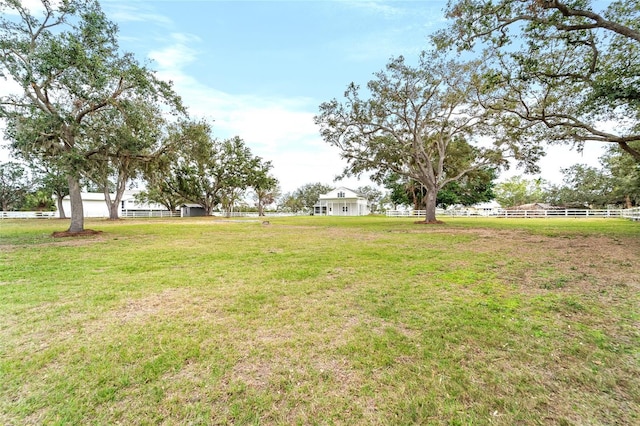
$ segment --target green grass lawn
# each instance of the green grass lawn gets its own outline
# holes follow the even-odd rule
[[[417,225],[409,218],[269,218],[271,223],[201,219],[89,221],[86,227],[104,231],[95,237],[53,239],[51,233],[66,229],[67,221],[51,220],[0,221],[0,424],[302,424],[503,424],[640,424],[640,224],[618,219],[446,219],[445,225]]]

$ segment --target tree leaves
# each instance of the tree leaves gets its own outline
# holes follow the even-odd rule
[[[562,143],[604,142],[617,143],[640,162],[640,151],[629,148],[628,143],[640,139],[639,127],[640,111],[640,1],[636,0],[612,2],[600,11],[595,10],[596,3],[588,0],[538,0],[534,2],[517,0],[484,1],[480,0],[458,0],[448,3],[447,16],[454,19],[451,27],[438,33],[434,38],[440,47],[455,46],[463,50],[484,49],[486,75],[490,77],[488,87],[497,87],[498,82],[503,85],[503,91],[492,99],[484,97],[483,104],[497,113],[515,116],[523,134],[530,140],[536,139]],[[605,123],[617,122],[616,128],[612,131]]]

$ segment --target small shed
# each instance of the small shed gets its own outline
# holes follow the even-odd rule
[[[198,204],[182,204],[181,207],[181,217],[197,217],[206,216],[206,212],[204,207]]]

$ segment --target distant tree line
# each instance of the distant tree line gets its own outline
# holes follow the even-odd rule
[[[562,170],[564,176],[562,184],[550,184],[542,179],[527,179],[520,176],[513,177],[495,186],[495,199],[502,207],[508,207],[539,202],[567,208],[596,208],[617,207],[628,208],[640,206],[640,164],[634,161],[632,157],[623,153],[619,147],[612,147],[600,158],[601,168],[578,164]],[[640,144],[632,142],[631,146],[638,148]]]

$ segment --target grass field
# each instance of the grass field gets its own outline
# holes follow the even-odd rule
[[[640,224],[618,219],[447,219],[445,225],[415,225],[411,219],[298,217],[269,219],[271,223],[209,219],[89,221],[86,227],[104,231],[95,237],[55,239],[50,236],[69,224],[58,220],[0,221],[0,425],[40,424],[294,424],[379,425],[440,424],[463,425],[500,424],[640,424]]]

